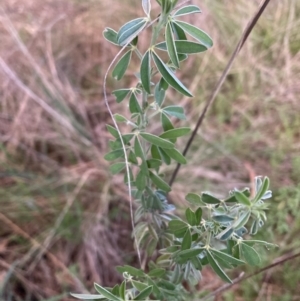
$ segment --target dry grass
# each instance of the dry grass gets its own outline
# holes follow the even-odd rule
[[[0,6],[0,96],[0,197],[1,203],[0,256],[0,294],[6,300],[45,300],[57,296],[57,300],[70,300],[66,292],[88,290],[94,281],[108,285],[120,280],[113,267],[124,262],[135,262],[135,253],[132,247],[129,216],[117,212],[128,212],[127,196],[121,178],[111,178],[107,171],[108,164],[102,158],[107,149],[108,135],[105,130],[105,123],[111,123],[102,98],[102,80],[107,67],[117,50],[104,42],[101,34],[105,25],[117,29],[128,18],[142,14],[138,6],[111,4],[107,1],[53,0],[44,1],[32,0],[4,0]],[[269,174],[275,187],[296,185],[300,178],[295,161],[299,151],[300,105],[297,97],[300,91],[300,66],[299,5],[296,0],[271,1],[272,2],[237,60],[190,153],[191,164],[181,170],[181,175],[192,180],[187,183],[179,176],[172,197],[176,203],[182,204],[185,192],[192,190],[212,189],[221,194],[236,186],[249,185],[256,174]],[[193,22],[209,32],[215,41],[214,49],[197,59],[190,59],[183,69],[182,79],[198,97],[192,100],[172,96],[186,106],[190,121],[194,123],[236,44],[243,28],[256,9],[259,1],[227,1],[223,3],[207,1],[192,1],[201,6],[205,13]],[[110,80],[109,90],[123,85]],[[145,48],[147,37],[147,32],[140,41],[141,47]],[[130,74],[125,80],[127,84],[133,84],[135,80]],[[121,111],[109,97],[113,112]],[[265,284],[261,295],[269,293],[270,286]],[[204,289],[212,289],[210,275],[208,284],[203,283]],[[168,173],[173,170],[166,167]]]

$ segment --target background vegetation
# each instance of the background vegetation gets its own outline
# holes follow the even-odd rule
[[[120,177],[111,177],[107,170],[109,165],[101,158],[107,151],[108,136],[104,125],[110,121],[102,96],[102,79],[107,67],[117,50],[103,40],[102,31],[105,26],[110,26],[117,30],[121,24],[142,12],[138,0],[117,1],[91,0],[22,0],[2,0],[0,6],[0,219],[0,300],[53,300],[71,300],[68,291],[83,292],[90,289],[94,281],[106,285],[113,284],[120,279],[113,267],[125,263],[136,263],[136,257],[132,245],[127,196]],[[264,265],[299,251],[300,208],[300,105],[299,101],[300,85],[300,2],[295,0],[272,0],[237,59],[188,156],[190,164],[181,169],[171,197],[178,207],[185,207],[184,195],[190,191],[212,190],[221,195],[234,187],[252,186],[255,175],[266,175],[270,177],[274,196],[271,202],[268,222],[260,237],[279,245],[279,249],[265,252]],[[196,22],[213,37],[215,44],[213,49],[202,55],[189,60],[180,76],[196,97],[192,99],[169,97],[172,101],[184,104],[193,125],[224,68],[247,22],[256,10],[260,1],[225,1],[191,0],[204,10]],[[297,284],[300,273],[295,267],[300,265],[299,258],[245,281],[215,300],[300,300],[300,290]],[[211,270],[205,270],[205,281],[199,283],[199,292],[215,290],[222,284]],[[125,80],[132,84],[135,80],[134,75],[128,74]],[[109,90],[117,89],[116,81],[110,81]],[[174,167],[170,166],[164,171],[170,175]],[[112,111],[115,105],[111,96]]]

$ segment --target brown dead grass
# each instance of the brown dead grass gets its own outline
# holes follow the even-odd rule
[[[4,281],[4,297],[12,296],[12,300],[42,300],[71,291],[83,292],[91,288],[94,281],[109,286],[121,279],[114,271],[114,266],[137,261],[132,243],[126,191],[119,177],[111,178],[107,170],[109,165],[103,159],[109,137],[104,126],[111,121],[102,98],[102,82],[105,71],[117,50],[102,40],[103,26],[110,26],[116,29],[127,19],[141,14],[141,7],[114,3],[106,1],[54,0],[43,1],[35,0],[5,0],[0,6],[0,140],[1,144],[0,167],[1,206],[0,251],[0,281]],[[283,23],[279,33],[289,32],[291,39],[297,38],[294,26],[300,25],[292,11],[293,7],[286,1],[274,1],[257,28],[257,32],[246,45],[234,67],[220,97],[200,133],[190,166],[181,170],[181,175],[194,181],[175,185],[172,199],[180,205],[187,190],[199,191],[213,183],[215,190],[221,194],[235,186],[248,185],[254,175],[272,173],[268,156],[263,157],[266,148],[271,152],[279,146],[284,153],[286,147],[276,142],[294,143],[296,130],[284,138],[291,125],[297,127],[299,107],[297,97],[299,90],[299,52],[291,53],[287,39],[277,38],[279,24]],[[169,96],[187,106],[188,114],[194,122],[226,63],[242,29],[260,1],[240,1],[220,4],[205,0],[201,6],[204,12],[194,23],[210,33],[215,42],[214,49],[197,60],[189,60],[182,71],[182,80],[199,96],[193,100]],[[232,138],[240,127],[250,136],[245,148],[236,150],[234,146],[223,143],[222,137]],[[212,283],[210,273],[207,281],[201,286],[210,290],[220,285],[218,281]],[[278,182],[294,183],[291,177],[270,174]],[[109,90],[123,85],[109,79]],[[246,148],[250,148],[261,157],[247,155]],[[109,100],[114,112],[119,111],[110,95]],[[130,75],[124,80],[129,84],[135,83],[134,77]],[[146,32],[140,41],[142,48],[148,38]],[[299,150],[299,143],[294,145],[292,156]],[[282,167],[283,173],[291,167],[285,162]],[[260,132],[259,138],[251,140],[254,132]],[[66,295],[57,300],[72,300]],[[263,36],[265,27],[269,31]],[[221,122],[215,115],[222,116]],[[224,21],[230,15],[230,22]],[[169,173],[173,168],[165,168]],[[234,150],[232,155],[227,149]],[[281,20],[289,18],[287,23]]]

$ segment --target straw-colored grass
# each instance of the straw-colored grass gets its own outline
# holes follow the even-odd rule
[[[71,291],[83,292],[91,289],[93,281],[112,286],[120,277],[113,268],[124,263],[137,263],[132,244],[126,189],[122,183],[122,177],[110,177],[107,163],[103,160],[109,138],[104,125],[111,122],[102,97],[102,82],[105,71],[117,50],[102,39],[102,31],[106,25],[117,30],[122,23],[141,14],[140,1],[52,0],[3,0],[0,5],[0,224],[0,300],[72,300],[67,293]],[[299,229],[299,216],[293,209],[299,205],[300,154],[300,106],[298,98],[300,91],[300,43],[299,22],[300,4],[295,0],[272,1],[236,61],[189,154],[190,164],[182,168],[175,184],[171,199],[181,207],[186,192],[209,189],[221,195],[230,189],[246,185],[251,186],[254,176],[261,174],[271,178],[275,196],[265,234],[270,242],[279,242],[282,252],[300,247],[294,240]],[[215,43],[213,50],[189,60],[182,69],[181,78],[196,96],[193,100],[182,98],[170,90],[169,98],[186,106],[190,124],[194,124],[214,86],[221,74],[247,22],[255,11],[260,1],[200,1],[190,1],[202,8],[203,14],[190,21],[208,31]],[[228,293],[222,300],[279,300],[285,296],[286,300],[298,300],[300,292],[298,287],[291,289],[292,280],[300,276],[286,266],[284,270],[287,276],[267,274],[263,279],[253,279],[250,286],[241,285],[233,297]],[[221,284],[208,270],[207,280],[200,285],[201,289],[210,290]],[[108,92],[125,84],[108,79]],[[109,99],[113,112],[124,111],[115,102],[109,93]],[[134,84],[135,79],[130,72],[124,80],[127,84]],[[139,42],[141,48],[146,49],[147,31]],[[172,171],[172,166],[164,169],[169,176]],[[279,253],[269,253],[275,258]],[[131,70],[136,72],[134,63]]]

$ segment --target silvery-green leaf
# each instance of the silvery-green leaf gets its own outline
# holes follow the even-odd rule
[[[151,84],[150,85],[151,73],[151,66],[150,51],[147,51],[143,57],[142,59],[140,71],[140,76],[143,87],[148,94],[152,93],[151,92],[150,88]]]
[[[161,115],[161,120],[162,126],[164,130],[164,131],[168,131],[169,130],[174,129],[174,127],[171,121],[167,115],[163,113]]]
[[[234,231],[235,230],[231,228],[233,227],[229,227],[225,229],[216,236],[216,238],[221,240],[224,241],[228,240],[230,238]]]
[[[166,192],[172,191],[171,190],[171,188],[162,178],[155,174],[151,171],[150,172],[150,178],[152,181],[157,187],[158,188]]]
[[[199,7],[195,5],[187,5],[189,6],[185,6],[176,11],[173,15],[175,17],[191,14],[196,13],[201,13],[201,11]]]
[[[117,103],[119,103],[123,101],[129,93],[132,90],[130,89],[118,89],[120,90],[115,90],[111,93],[115,95]]]
[[[149,0],[142,0],[142,6],[144,11],[147,16],[149,16],[151,9],[151,1]]]
[[[135,268],[131,266],[125,265],[123,266],[119,266],[116,268],[118,272],[122,273],[126,272],[130,274],[132,276],[139,277],[143,277],[145,275],[143,271],[140,269]]]
[[[105,299],[107,298],[102,295],[88,294],[76,294],[70,293],[71,296],[78,299],[87,300],[94,300],[101,299]]]
[[[112,161],[118,158],[124,157],[124,153],[123,149],[118,149],[120,150],[115,150],[109,153],[104,156],[104,159],[108,161]]]
[[[213,42],[209,35],[203,31],[196,27],[188,23],[180,21],[176,21],[176,24],[181,27],[184,31],[196,39],[208,48],[209,48],[213,46]]]
[[[179,62],[176,47],[174,42],[174,38],[173,36],[170,22],[168,22],[166,26],[165,33],[166,44],[168,53],[172,63],[173,63],[176,68],[179,68]]]
[[[114,114],[114,119],[118,122],[127,122],[128,121],[127,118],[122,115],[118,114]]]
[[[141,132],[140,135],[141,137],[152,144],[153,144],[157,146],[166,149],[172,149],[174,148],[174,144],[167,140],[154,135],[153,134]]]
[[[201,198],[204,203],[209,204],[219,204],[220,202],[220,200],[219,199],[215,197],[210,194],[206,193],[202,193]]]
[[[262,183],[259,188],[259,189],[256,193],[256,195],[254,199],[254,202],[256,202],[262,199],[262,198],[268,190],[269,189],[270,181],[268,177],[265,177],[262,182]]]
[[[194,193],[190,193],[186,195],[185,199],[189,202],[194,205],[203,205],[203,201],[202,203],[200,195]]]
[[[135,113],[141,113],[142,111],[141,107],[140,106],[136,96],[135,93],[132,93],[129,101],[129,109],[132,114]]]
[[[108,131],[113,137],[117,139],[119,138],[119,134],[117,130],[118,129],[116,129],[113,127],[109,125],[106,125]]]
[[[159,85],[158,83],[155,87],[154,94],[155,100],[158,106],[161,107],[165,99],[165,90],[163,89],[159,89]]]
[[[131,59],[132,51],[130,50],[124,54],[116,65],[114,69],[113,68],[112,76],[118,80],[120,80],[124,75],[129,65]]]
[[[111,43],[115,45],[119,46],[117,38],[118,33],[114,30],[111,28],[108,27],[104,29],[103,34],[104,38]]]
[[[191,233],[189,229],[188,228],[183,238],[181,246],[181,250],[187,250],[191,248],[192,240]]]
[[[188,222],[191,226],[196,226],[197,224],[197,219],[195,213],[196,212],[194,212],[189,208],[187,208],[185,212],[185,215]]]
[[[211,249],[210,251],[217,259],[220,258],[225,261],[230,263],[231,264],[236,265],[240,265],[245,264],[245,262],[238,259],[230,255],[223,252],[219,251],[215,249]]]
[[[167,139],[171,139],[181,137],[187,135],[189,132],[190,134],[190,128],[186,127],[181,127],[183,128],[170,129],[172,130],[167,131],[160,135],[161,138]]]
[[[177,117],[178,119],[185,120],[186,118],[183,107],[179,106],[172,105],[164,108],[163,107],[163,112],[170,116]]]
[[[249,219],[251,214],[251,212],[247,211],[245,212],[243,212],[239,217],[232,225],[233,228],[236,229],[243,228],[241,227],[245,226]]]
[[[234,196],[235,194],[235,197],[239,203],[247,206],[251,206],[251,202],[247,196],[243,193],[239,191],[235,191]]]
[[[172,70],[157,56],[155,52],[152,51],[152,55],[156,66],[158,70],[168,84],[172,86],[175,89],[184,95],[191,97],[193,96],[190,92],[178,79],[174,74]]]
[[[172,29],[176,38],[176,40],[187,40],[186,34],[185,34],[184,30],[180,27],[174,22],[170,23],[172,24]]]
[[[137,295],[134,299],[135,300],[143,300],[147,299],[148,296],[152,293],[153,287],[154,286],[149,286],[146,288]]]
[[[128,22],[121,27],[118,33],[117,39],[119,44],[122,46],[123,46],[130,42],[131,41],[143,30],[147,23],[147,19],[145,18],[138,18]]]
[[[243,256],[246,262],[250,265],[258,265],[261,263],[261,259],[259,255],[255,249],[251,247],[246,244],[242,243],[239,244],[241,253]]]
[[[118,162],[120,163],[116,163],[110,166],[109,168],[110,172],[114,175],[119,173],[120,172],[124,169],[126,165],[125,162]]]
[[[175,40],[174,43],[178,54],[193,54],[203,52],[207,50],[208,49],[205,45],[191,41],[189,41]],[[161,50],[167,51],[167,46],[166,42],[162,42],[157,44],[156,43],[155,47]]]
[[[209,250],[206,250],[206,253],[208,261],[210,265],[215,272],[220,278],[226,282],[232,283],[231,279],[230,279],[220,266],[217,261]]]
[[[186,158],[176,149],[174,148],[172,149],[164,149],[164,150],[168,156],[177,162],[181,164],[186,164],[187,162]]]
[[[97,292],[98,292],[108,299],[112,301],[120,301],[121,299],[114,295],[106,289],[96,283],[94,283],[94,286]]]

